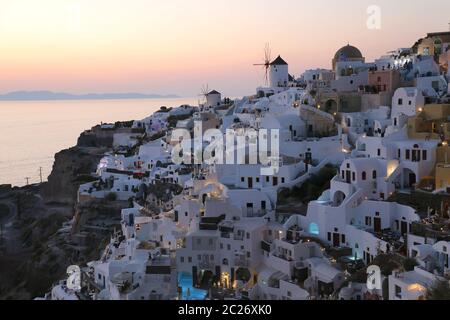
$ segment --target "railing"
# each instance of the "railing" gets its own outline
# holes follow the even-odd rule
[[[214,263],[207,261],[201,261],[198,265],[200,269],[214,269]]]
[[[250,263],[249,264],[249,260],[242,258],[236,258],[234,261],[234,265],[238,267],[248,267]]]

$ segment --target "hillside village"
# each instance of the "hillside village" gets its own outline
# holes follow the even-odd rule
[[[363,51],[348,43],[330,57],[330,69],[310,69],[297,78],[290,75],[288,63],[280,56],[262,64],[268,75],[267,84],[256,89],[253,95],[231,100],[215,90],[204,92],[204,100],[197,106],[164,107],[147,118],[126,124],[119,130],[112,124],[102,124],[97,130],[106,134],[114,130],[112,152],[107,152],[100,161],[93,181],[81,185],[78,191],[78,205],[87,204],[100,199],[129,203],[121,212],[120,229],[115,232],[99,259],[82,266],[82,288],[74,289],[64,278],[43,299],[70,300],[86,299],[103,300],[210,299],[269,300],[415,300],[432,299],[437,287],[449,279],[450,223],[450,84],[450,32],[428,33],[409,48],[397,48],[372,62],[366,61]],[[272,130],[279,132],[279,155],[269,154],[270,165],[277,163],[279,170],[267,171],[267,164],[193,163],[173,163],[173,150],[181,140],[173,139],[178,128],[194,134],[200,121],[202,134],[213,128],[225,138],[230,128],[238,132]],[[381,267],[371,286],[367,268],[374,265]],[[214,142],[203,140],[202,151]],[[70,222],[76,226],[78,216]]]

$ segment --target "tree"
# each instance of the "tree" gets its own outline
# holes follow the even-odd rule
[[[427,291],[427,295],[426,296],[427,300],[450,300],[450,284],[449,279],[437,279],[433,284]]]
[[[108,193],[105,197],[106,200],[112,202],[117,200],[117,194],[113,192],[109,192],[111,193]]]
[[[411,258],[407,258],[403,260],[403,267],[405,270],[406,271],[413,271],[414,269],[418,264],[416,260],[417,259]]]

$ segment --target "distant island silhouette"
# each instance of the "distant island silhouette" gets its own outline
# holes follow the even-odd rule
[[[129,93],[99,93],[77,94],[47,91],[15,91],[4,94],[0,94],[0,101],[16,101],[51,100],[108,100],[131,99],[161,99],[180,98],[180,96],[173,94],[164,95],[158,94]]]

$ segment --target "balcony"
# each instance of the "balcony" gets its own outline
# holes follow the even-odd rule
[[[234,230],[234,224],[228,221],[222,221],[219,225],[219,231],[228,233],[231,232],[231,234]]]
[[[234,265],[237,267],[249,267],[250,263],[248,259],[241,257],[234,259]]]
[[[230,239],[231,237],[230,233],[226,232],[221,232],[221,238],[223,238]]]
[[[261,246],[262,250],[267,251],[265,252],[270,252],[271,248],[271,244],[269,242],[265,241],[261,241]]]
[[[213,263],[209,261],[201,261],[200,263],[199,261],[198,267],[201,269],[206,270],[204,269],[213,270],[215,267],[214,263]]]
[[[259,210],[247,209],[247,212],[246,217],[250,218],[263,217],[267,214],[267,210]]]

